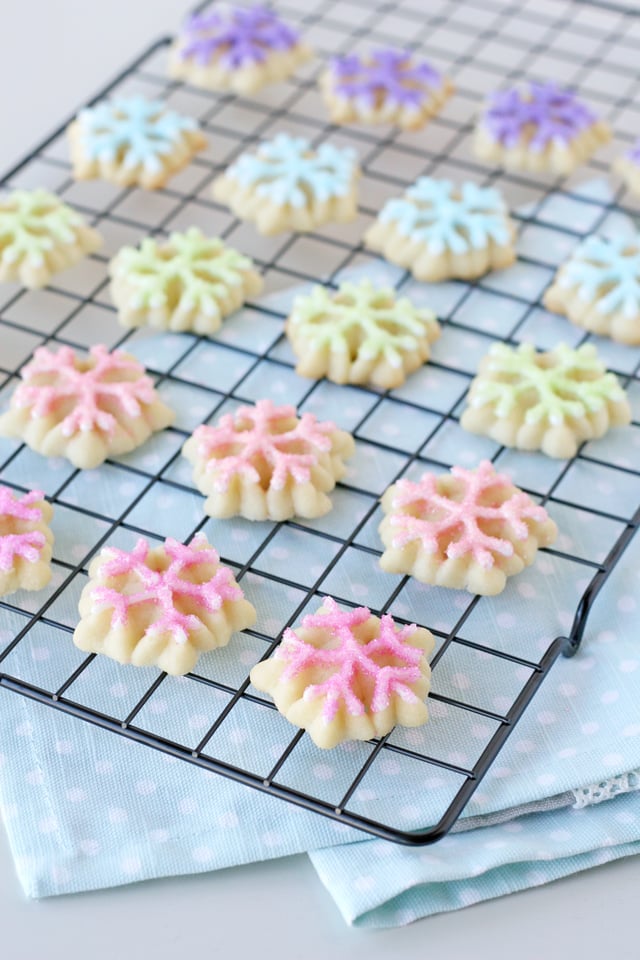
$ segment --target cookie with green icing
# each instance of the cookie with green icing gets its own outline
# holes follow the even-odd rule
[[[492,270],[507,267],[515,261],[514,239],[515,229],[500,193],[492,188],[483,188],[469,181],[455,186],[451,181],[422,177],[399,198],[389,199],[364,237],[365,247],[382,254],[390,262],[411,270],[417,280],[435,282],[453,278],[468,279],[479,277]]]
[[[154,238],[144,238],[139,247],[123,247],[110,263],[111,295],[117,308],[120,322],[125,327],[148,326],[176,331],[191,331],[203,335],[210,335],[220,328],[223,318],[241,307],[247,298],[258,294],[262,288],[262,280],[250,259],[216,238],[207,237],[195,226],[182,233],[172,233],[164,243]]]
[[[71,266],[101,246],[102,240],[98,232],[87,225],[83,217],[53,194],[40,188],[32,191],[17,190],[0,200],[0,281],[17,281],[29,288],[37,288],[46,285],[54,274]]]
[[[552,284],[544,295],[544,305],[551,311],[565,315],[572,323],[602,336],[608,336],[619,342],[635,345],[640,344],[640,233],[630,237],[605,238],[594,236],[589,237],[577,247],[570,259],[560,267]]]
[[[612,427],[629,424],[631,416],[628,400],[615,375],[607,371],[592,345],[586,344],[574,350],[562,343],[549,352],[537,352],[531,344],[521,344],[517,349],[499,343],[494,345],[479,366],[478,374],[471,384],[467,406],[460,421],[462,427],[471,432],[488,436],[503,445],[529,451],[540,450],[552,458],[569,458],[574,456],[581,442],[601,437]]]
[[[299,375],[315,378],[325,377],[337,383],[372,384],[385,390],[400,386],[408,375],[424,363],[430,355],[430,344],[440,336],[440,328],[432,311],[415,307],[407,297],[398,297],[392,288],[377,288],[367,279],[359,283],[345,282],[334,292],[322,286],[315,286],[309,295],[296,298],[285,329],[298,360],[296,370]]]

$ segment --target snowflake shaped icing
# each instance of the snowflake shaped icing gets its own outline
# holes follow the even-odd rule
[[[409,704],[419,701],[411,686],[421,678],[420,664],[424,655],[423,650],[407,642],[417,629],[415,623],[398,628],[389,614],[381,617],[379,634],[368,641],[358,636],[355,630],[371,619],[371,613],[366,607],[342,612],[332,598],[325,598],[323,605],[325,612],[305,616],[300,624],[303,629],[321,631],[327,638],[321,647],[301,638],[293,629],[287,629],[274,657],[286,663],[281,676],[283,681],[291,680],[310,669],[332,674],[320,682],[307,686],[302,697],[306,701],[323,699],[322,717],[327,724],[332,721],[342,706],[352,717],[388,709],[392,698],[397,696]],[[359,690],[364,678],[373,684],[372,694],[365,702]]]
[[[330,67],[332,92],[342,97],[355,100],[365,108],[375,107],[381,97],[387,105],[418,110],[432,98],[434,90],[443,86],[442,76],[427,62],[416,63],[409,52],[389,49],[376,50],[367,58],[356,55],[350,55],[333,60]]]
[[[243,596],[230,569],[219,565],[220,561],[217,551],[208,545],[203,535],[197,535],[192,545],[184,545],[171,538],[166,539],[163,549],[169,564],[157,570],[150,560],[151,549],[145,539],[140,539],[131,553],[108,547],[104,552],[105,559],[100,568],[100,580],[110,580],[125,577],[127,581],[127,592],[103,584],[91,588],[91,598],[98,607],[105,607],[111,610],[111,628],[128,626],[139,607],[152,608],[151,621],[141,636],[167,634],[175,644],[187,644],[190,634],[202,627],[202,612],[215,612],[220,610],[225,602],[240,600]],[[215,573],[202,581],[190,579],[189,573],[204,565],[216,567]]]
[[[21,497],[16,495],[9,487],[0,486],[0,573],[6,573],[12,569],[18,558],[32,564],[39,561],[47,539],[41,530],[31,529],[32,525],[43,522],[43,512],[40,505],[45,495],[40,491],[30,491]]]
[[[559,87],[553,83],[531,83],[525,91],[515,88],[494,93],[490,98],[482,123],[493,140],[508,148],[517,146],[524,135],[527,140],[527,147],[539,153],[553,143],[568,145],[577,136],[597,122],[597,117],[573,92]]]
[[[66,437],[96,429],[112,436],[119,422],[111,409],[115,407],[128,417],[136,418],[141,415],[143,406],[154,402],[156,396],[152,381],[145,373],[144,368],[132,357],[118,350],[110,353],[104,345],[93,346],[87,361],[78,360],[70,347],[64,346],[56,353],[42,347],[37,349],[31,362],[24,367],[21,374],[22,380],[13,395],[12,406],[29,409],[32,419],[53,415],[61,408],[70,410],[60,421],[60,432]]]
[[[524,541],[531,535],[527,521],[545,523],[548,519],[547,511],[534,503],[527,494],[514,488],[508,476],[497,473],[490,461],[483,461],[475,471],[456,466],[452,468],[451,475],[460,484],[456,496],[440,490],[438,476],[427,473],[416,483],[401,479],[394,487],[392,509],[390,524],[393,530],[393,547],[402,547],[417,539],[428,554],[443,552],[449,558],[469,557],[485,569],[493,568],[497,556],[510,557],[514,555],[514,539]],[[507,500],[500,494],[507,492]]]
[[[313,148],[308,140],[280,133],[273,140],[264,142],[260,145],[257,154],[243,154],[227,169],[226,176],[245,187],[254,187],[257,195],[266,199],[279,206],[305,207],[309,203],[308,191],[317,202],[325,202],[333,198],[344,197],[350,193],[356,168],[356,154],[351,148],[339,149],[328,143],[322,143],[317,149]]]
[[[71,246],[78,243],[78,230],[86,226],[83,217],[48,191],[37,189],[32,191],[16,190],[0,202],[0,258],[3,264],[13,264],[26,259],[31,266],[40,267],[45,264],[46,255],[60,246]]]
[[[449,251],[455,254],[466,253],[475,248],[484,248],[492,241],[499,245],[508,245],[511,239],[506,207],[498,191],[490,188],[482,188],[471,182],[465,182],[457,189],[451,181],[422,177],[407,191],[404,197],[391,199],[385,205],[379,215],[379,223],[392,224],[400,234],[426,246],[431,254],[438,255]]]
[[[625,395],[614,374],[607,372],[592,345],[586,344],[574,350],[562,343],[549,353],[537,353],[532,344],[524,343],[515,350],[504,344],[494,344],[489,353],[488,373],[500,379],[484,379],[480,375],[474,382],[470,405],[476,408],[490,403],[497,418],[508,417],[518,410],[524,410],[524,422],[530,424],[545,421],[553,425],[558,425],[596,413],[610,404],[625,401]]]
[[[408,358],[415,358],[419,353],[418,362],[424,361],[425,345],[439,336],[439,329],[433,312],[416,308],[407,297],[397,298],[392,288],[377,288],[367,279],[358,283],[344,282],[335,294],[321,286],[314,287],[309,295],[297,298],[287,324],[287,331],[296,352],[304,359],[310,350],[313,354],[327,350],[355,361],[360,359],[383,361],[391,367],[402,368]]]
[[[121,163],[125,169],[133,169],[140,166],[150,174],[160,173],[164,168],[163,160],[182,144],[185,133],[198,132],[198,125],[193,118],[167,109],[161,101],[150,100],[140,97],[129,97],[100,102],[96,106],[82,110],[77,116],[83,153],[87,159],[105,163]]]
[[[318,422],[313,414],[305,413],[297,420],[295,408],[288,405],[276,406],[269,400],[259,400],[254,407],[240,407],[235,415],[224,414],[216,427],[202,425],[192,434],[200,456],[207,460],[207,471],[215,474],[214,489],[223,493],[234,476],[240,476],[257,485],[264,481],[258,464],[264,464],[268,475],[268,487],[278,490],[283,489],[289,477],[298,483],[306,483],[310,481],[312,467],[317,464],[321,453],[331,451],[332,435],[336,429],[332,422]],[[294,418],[296,424],[283,428],[283,423]]]
[[[557,282],[564,288],[577,288],[578,294],[583,301],[594,302],[597,311],[602,314],[611,314],[619,311],[627,318],[637,318],[640,312],[640,234],[633,238],[620,238],[608,239],[597,237],[589,237],[577,247],[571,258],[561,269]]]
[[[299,42],[299,35],[270,10],[259,6],[248,9],[233,9],[225,14],[215,11],[191,17],[187,22],[180,37],[179,56],[183,59],[193,58],[200,66],[206,66],[216,59],[228,69],[236,69],[251,64],[262,64],[272,52],[289,50]]]
[[[247,286],[255,289],[261,285],[257,275],[247,276],[254,268],[251,260],[223,243],[220,239],[205,237],[198,228],[192,227],[184,233],[172,233],[166,243],[160,243],[154,238],[145,238],[138,248],[125,247],[120,250],[112,262],[110,270],[112,276],[117,282],[112,289],[116,303],[126,311],[153,310],[164,308],[185,313],[200,313],[209,318],[220,317],[222,303],[228,299],[230,290]],[[126,287],[120,295],[119,287],[122,282]]]

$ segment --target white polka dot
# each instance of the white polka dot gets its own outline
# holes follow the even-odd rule
[[[208,724],[209,720],[206,716],[202,715],[193,715],[189,717],[188,724],[190,728],[195,731],[199,731],[205,728]]]
[[[113,763],[108,760],[98,760],[95,764],[95,770],[97,774],[103,775],[107,775],[113,772]]]
[[[42,662],[46,661],[50,659],[51,653],[49,648],[45,646],[36,646],[31,648],[31,657],[33,661],[38,662]]]
[[[126,810],[122,808],[114,807],[109,809],[107,813],[109,821],[113,824],[124,823],[128,820],[128,814]]]
[[[121,496],[126,497],[135,496],[138,491],[138,487],[137,484],[131,481],[125,481],[118,484],[118,491]]]
[[[376,886],[376,881],[374,877],[370,875],[363,875],[355,878],[354,885],[357,890],[361,892],[365,892],[372,889]]]
[[[148,705],[148,708],[151,713],[155,715],[161,715],[167,712],[168,707],[166,701],[153,697]]]
[[[391,757],[384,757],[378,761],[377,768],[381,773],[387,776],[396,776],[400,774],[401,770],[400,765],[397,760]]]
[[[273,848],[282,845],[283,841],[283,837],[276,831],[267,831],[261,838],[263,844],[269,848]]]
[[[524,739],[516,742],[514,746],[516,751],[520,753],[530,753],[535,752],[536,748],[536,744],[530,740]]]
[[[557,842],[562,842],[567,841],[571,839],[572,835],[569,831],[561,829],[557,829],[549,833],[549,838]]]
[[[465,674],[457,673],[452,676],[453,683],[456,688],[460,690],[465,690],[469,689],[471,685],[471,681],[469,677]]]
[[[62,755],[70,755],[74,750],[74,746],[72,742],[65,740],[58,740],[55,744],[55,750],[57,754]]]
[[[128,687],[124,684],[120,682],[113,684],[110,688],[110,692],[113,697],[117,699],[122,699],[126,697],[128,693]]]
[[[608,690],[603,693],[600,698],[601,703],[605,705],[617,702],[620,696],[619,691],[615,690]]]
[[[458,896],[461,904],[466,905],[470,905],[478,902],[483,898],[480,892],[474,888],[466,887],[461,889]]]
[[[526,581],[522,581],[517,584],[517,591],[523,598],[527,599],[531,599],[537,597],[537,591],[533,584]]]
[[[512,613],[508,612],[501,612],[496,616],[496,621],[499,626],[503,628],[513,628],[516,623],[516,618]]]
[[[30,721],[26,721],[16,726],[15,731],[16,735],[20,737],[28,737],[32,735],[33,731],[33,726]]]
[[[564,631],[568,631],[571,627],[573,623],[574,618],[574,614],[572,611],[562,610],[557,612],[557,620],[560,625]]]
[[[563,683],[558,686],[558,690],[561,695],[565,697],[570,698],[577,696],[579,692],[578,688],[574,684],[568,683]]]
[[[629,673],[633,672],[639,667],[640,661],[631,659],[620,661],[620,668],[621,672],[625,673]]]
[[[483,845],[484,848],[488,850],[495,850],[502,849],[508,845],[505,840],[497,840],[486,841]]]
[[[493,732],[491,728],[483,724],[473,724],[471,728],[471,732],[472,736],[476,739],[484,740],[489,738]]]
[[[549,786],[555,782],[557,778],[555,774],[549,773],[539,775],[536,779],[537,783],[542,786]]]
[[[598,633],[596,639],[599,643],[606,644],[610,643],[615,642],[616,638],[614,631],[610,630],[603,630]]]
[[[39,821],[38,824],[39,831],[44,834],[50,834],[55,833],[58,829],[58,823],[54,816],[49,816],[51,817],[44,818]]]
[[[231,530],[231,538],[234,542],[238,543],[242,543],[248,541],[250,537],[249,530],[241,528]]]
[[[191,797],[185,797],[178,803],[179,812],[185,815],[190,815],[198,811],[199,805],[195,799]]]
[[[633,737],[640,736],[640,724],[633,724],[626,727],[622,729],[622,736],[627,737]]]
[[[577,656],[575,660],[577,668],[584,672],[587,672],[594,668],[596,662],[594,657],[587,656]]]
[[[513,833],[517,833],[522,832],[523,828],[522,824],[516,821],[503,824],[502,827],[506,832]]]
[[[537,715],[537,719],[539,723],[545,726],[551,725],[557,722],[557,716],[553,712],[549,711],[540,711]]]
[[[586,723],[581,726],[581,732],[585,735],[591,735],[598,732],[600,728],[599,724],[595,721],[591,721]]]
[[[285,560],[289,559],[290,555],[289,550],[283,547],[273,546],[268,552],[270,556],[274,559],[279,560]]]
[[[192,857],[195,862],[203,864],[209,863],[214,860],[215,856],[214,851],[210,848],[206,846],[198,846],[192,852]]]
[[[569,759],[573,757],[577,754],[576,748],[565,748],[565,749],[558,751],[556,755],[560,759]]]
[[[66,796],[70,803],[81,803],[85,801],[87,797],[86,791],[82,788],[78,787],[67,789]]]
[[[157,787],[156,783],[150,780],[143,779],[139,781],[135,784],[135,789],[138,794],[142,796],[147,796],[152,794],[156,791]]]
[[[377,794],[373,790],[366,788],[360,788],[356,793],[356,798],[359,802],[364,803],[373,801],[377,799]]]
[[[353,596],[358,597],[364,597],[368,596],[369,592],[369,588],[367,585],[360,583],[352,583],[351,586],[351,592]]]
[[[635,611],[637,606],[636,599],[630,595],[624,595],[618,598],[617,605],[618,610],[622,612],[629,613]]]
[[[250,740],[250,733],[247,729],[236,727],[237,728],[230,729],[228,733],[230,741],[237,745],[242,744]]]
[[[492,770],[493,776],[497,779],[505,779],[511,776],[513,772],[511,769],[505,766],[499,767],[493,767]]]
[[[158,844],[166,842],[170,837],[169,831],[160,827],[149,832],[149,839],[154,843]]]
[[[316,778],[324,781],[332,779],[335,775],[335,771],[333,767],[328,764],[322,764],[321,763],[313,765],[313,773]]]
[[[137,856],[130,856],[122,859],[120,865],[123,872],[127,875],[134,875],[139,873],[142,868],[142,864],[140,860]]]
[[[630,824],[635,823],[637,819],[635,815],[629,811],[620,811],[614,815],[614,819],[618,822],[624,824]]]
[[[36,769],[28,771],[25,777],[26,782],[31,785],[38,786],[42,785],[44,782],[44,775],[42,770]]]
[[[617,753],[611,753],[603,756],[602,761],[604,764],[610,767],[615,767],[619,768],[623,766],[625,762],[625,758],[621,754]]]
[[[101,852],[101,845],[97,839],[85,839],[80,841],[78,845],[81,852],[86,856],[95,856]]]
[[[236,828],[239,824],[239,819],[235,812],[231,811],[227,811],[216,817],[216,822],[220,827],[229,829]]]
[[[171,510],[175,503],[174,497],[170,495],[166,494],[157,495],[155,503],[158,510]]]

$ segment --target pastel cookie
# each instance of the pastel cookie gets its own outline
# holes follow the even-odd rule
[[[84,218],[54,195],[43,189],[29,190],[16,190],[0,200],[0,282],[18,281],[28,288],[38,288],[46,285],[55,274],[73,265],[101,247],[102,239],[99,233],[87,225]]]
[[[367,279],[358,283],[344,282],[335,293],[322,286],[315,286],[309,295],[296,297],[285,330],[298,360],[296,372],[300,375],[316,379],[324,376],[337,383],[372,384],[383,389],[391,389],[402,384],[408,375],[422,365],[430,356],[430,344],[440,336],[440,328],[432,311],[415,307],[407,297],[397,297],[392,288],[377,288]]]
[[[169,74],[196,86],[218,91],[231,90],[240,94],[253,94],[268,84],[287,79],[299,65],[312,57],[312,51],[301,41],[298,33],[279,18],[275,12],[260,5],[248,9],[234,8],[221,13],[215,10],[192,16],[185,24],[170,52]]]
[[[640,195],[640,138],[638,138],[630,149],[616,159],[612,166],[612,170],[622,179],[629,190],[636,196]]]
[[[476,156],[485,161],[507,169],[568,175],[578,166],[588,160],[598,148],[611,139],[611,129],[573,92],[551,83],[531,83],[525,88],[515,87],[493,93],[489,98],[476,130],[473,148]]]
[[[503,591],[508,577],[518,573],[534,561],[538,548],[552,544],[557,536],[557,528],[544,509],[513,484],[508,476],[496,472],[490,461],[484,461],[473,471],[454,466],[451,471],[440,475],[425,473],[417,483],[402,479],[387,489],[381,501],[385,515],[379,530],[385,549],[379,564],[386,572],[411,575],[421,582],[493,596]]]
[[[122,247],[110,263],[111,293],[121,325],[125,327],[148,326],[176,331],[189,331],[208,336],[220,328],[223,318],[241,307],[247,298],[258,294],[262,288],[262,281],[251,260],[218,239],[206,237],[198,228],[192,227],[184,233],[172,233],[165,243],[148,237],[138,247]]]
[[[118,98],[101,102],[80,112],[68,128],[74,178],[79,180],[101,178],[123,186],[137,185],[147,189],[156,189],[164,186],[171,176],[186,166],[195,154],[206,146],[207,141],[193,118],[168,109],[163,102],[139,97]]]
[[[80,620],[74,632],[73,641],[80,650],[105,655],[121,663],[139,666],[156,666],[172,675],[183,675],[192,670],[201,654],[227,645],[233,633],[253,625],[256,619],[255,608],[246,600],[230,569],[221,564],[217,552],[208,543],[204,534],[197,534],[191,544],[185,545],[169,537],[163,544],[153,548],[142,538],[131,552],[105,547],[89,566],[89,580],[82,592],[79,603]]]
[[[243,153],[213,184],[213,197],[228,206],[239,218],[254,222],[259,232],[268,235],[290,230],[304,232],[330,221],[347,222],[356,217],[356,186],[359,173],[355,152],[347,148],[340,149],[326,142],[314,149],[307,139],[280,133],[272,140],[261,143],[255,153]]]
[[[174,421],[174,414],[160,399],[144,369],[134,357],[120,350],[109,352],[104,345],[93,346],[88,356],[79,358],[69,346],[63,346],[56,353],[44,347],[36,349],[32,360],[21,369],[21,381],[12,395],[9,410],[0,417],[0,435],[21,438],[29,447],[45,456],[64,456],[77,468],[86,469],[97,467],[108,457],[128,453],[146,441],[153,432],[169,426]]]
[[[253,667],[250,676],[254,687],[272,696],[279,711],[291,723],[306,730],[319,748],[329,749],[346,740],[366,740],[387,735],[396,725],[411,727],[423,725],[429,717],[425,699],[429,691],[431,674],[428,658],[436,643],[428,630],[415,625],[397,626],[389,614],[379,618],[363,607],[346,611],[340,610],[333,599],[327,597],[317,612],[304,617],[298,627],[286,630],[273,656]]]
[[[629,403],[614,374],[607,372],[592,345],[586,344],[574,350],[562,343],[550,351],[538,353],[531,344],[525,343],[514,349],[503,344],[494,344],[480,363],[477,376],[472,382],[468,396],[468,405],[461,417],[461,426],[472,433],[483,434],[506,446],[530,451],[539,450],[553,458],[572,458],[576,453],[580,442],[602,437],[610,427],[628,424],[631,418]]]
[[[388,261],[408,269],[419,281],[436,282],[452,278],[469,279],[478,277],[492,270],[507,267],[515,261],[515,229],[500,193],[493,188],[482,188],[469,181],[456,186],[450,181],[422,177],[401,197],[387,201],[374,223],[365,234],[364,241],[366,247],[383,255]]]
[[[0,486],[0,597],[21,589],[33,591],[41,589],[51,580],[51,565],[52,547],[54,538],[49,525],[53,515],[53,507],[45,500],[43,492],[35,490],[22,495],[5,486]]]
[[[573,323],[594,333],[628,344],[640,344],[640,233],[634,236],[609,239],[593,236],[589,237],[576,248],[571,257],[558,271],[551,286],[545,292],[543,302],[548,310],[565,315]]]
[[[194,466],[194,483],[206,497],[205,512],[215,518],[226,518],[239,515],[251,520],[283,520],[293,517],[315,518],[331,510],[331,502],[326,495],[346,471],[343,461],[354,453],[354,439],[330,422],[318,422],[313,414],[307,413],[298,418],[294,407],[287,405],[277,407],[267,399],[259,401],[254,407],[241,407],[233,414],[224,414],[215,426],[201,425],[184,444],[183,454]]]
[[[428,63],[418,59],[408,50],[381,49],[364,56],[353,54],[333,59],[319,81],[332,122],[340,124],[360,123],[367,124],[393,124],[405,130],[416,130],[422,128],[430,118],[438,113],[453,91],[452,84]]]

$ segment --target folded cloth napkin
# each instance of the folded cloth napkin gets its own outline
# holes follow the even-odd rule
[[[504,889],[486,882],[498,864],[510,864],[544,850],[544,864],[568,871],[579,857],[600,857],[601,835],[590,827],[590,811],[573,816],[574,790],[628,775],[615,783],[635,786],[631,772],[640,768],[640,660],[636,631],[640,540],[632,545],[599,599],[578,657],[558,662],[465,812],[464,826],[477,827],[427,850],[400,850],[90,726],[0,689],[1,741],[0,801],[22,885],[31,897],[114,885],[151,877],[196,872],[308,850],[345,915],[353,921],[397,923],[409,916],[383,905],[400,897],[412,906],[411,918],[435,911],[427,903],[461,905],[471,893],[447,900],[443,882],[496,896]],[[586,578],[583,566],[545,554],[500,596],[479,604],[465,623],[465,636],[531,658],[542,652],[552,637],[568,629]],[[421,765],[407,769],[402,754],[376,760],[352,801],[365,816],[392,817],[408,830],[434,823],[459,784],[454,774]],[[507,708],[529,673],[507,662],[479,656],[470,648],[450,649],[438,668],[438,691],[499,711]],[[403,742],[425,751],[438,740],[440,755],[456,764],[472,765],[492,731],[473,716],[434,701],[431,722],[422,729],[394,733]],[[143,721],[167,736],[194,738],[214,706],[212,692],[170,677],[148,703]],[[3,666],[50,689],[80,662],[67,634],[42,625],[28,633]],[[74,695],[104,710],[146,688],[149,676],[99,657],[73,688]],[[142,500],[132,521],[139,527],[183,538],[201,517],[201,498],[163,487],[163,510]],[[322,588],[378,606],[388,594],[389,578],[376,570],[369,555],[352,550],[346,564],[336,567]],[[587,556],[604,555],[621,525],[568,508],[555,507],[564,549]],[[292,756],[294,779],[298,756],[320,795],[352,778],[365,744],[319,756],[304,738]],[[253,745],[272,747],[291,735],[287,724],[273,710],[232,727],[218,749],[251,766]],[[458,616],[456,593],[409,585],[391,608],[403,617],[445,625]],[[549,817],[571,818],[574,845],[562,848],[543,830],[535,849],[518,850],[509,838],[522,836],[498,824],[525,814],[522,825]],[[561,484],[564,499],[597,503],[611,494],[607,469],[585,462],[574,465]],[[517,479],[543,490],[559,467],[543,457],[504,454],[499,463]],[[115,486],[111,467],[74,480],[64,495],[119,500],[131,493]],[[88,519],[60,506],[55,548],[71,557],[91,531]],[[206,529],[224,556],[239,560],[255,530],[213,521]],[[138,339],[131,346],[157,370],[171,363],[185,342],[179,336]],[[229,670],[231,684],[261,653],[246,638],[233,649],[217,652],[216,670]],[[292,600],[264,586],[255,603],[270,630],[285,620]],[[639,458],[638,448],[613,433],[598,444],[599,455],[611,462]],[[439,449],[440,458],[475,462],[486,453],[483,438],[456,437],[456,451]],[[341,421],[364,394],[355,394],[344,404],[345,389],[323,395],[322,413]],[[461,295],[459,285],[408,285],[405,289],[424,301]],[[629,516],[638,500],[633,479],[614,488],[616,511]],[[260,317],[245,323],[242,314],[225,325],[226,336],[259,336]],[[74,588],[56,600],[56,618],[72,624],[76,616]],[[437,873],[429,857],[440,857],[455,843],[457,874]],[[13,482],[27,483],[35,467],[26,453],[12,462]],[[274,384],[272,369],[260,390],[280,389],[281,401],[293,400],[294,381]],[[278,533],[279,553],[266,554],[270,565],[286,564],[288,528]],[[491,830],[508,844],[487,858],[478,852]],[[354,504],[336,496],[330,521],[339,527]],[[398,869],[376,876],[375,860],[383,846]],[[503,872],[514,890],[533,882],[515,866]],[[628,852],[637,839],[629,820],[629,832],[606,849]],[[367,460],[366,472],[383,486],[388,464]],[[185,388],[172,399],[183,415],[196,401]],[[512,274],[528,297],[532,278],[520,264]],[[462,345],[444,335],[438,346],[441,361]],[[305,540],[309,568],[327,563],[326,556],[311,557],[315,537]],[[139,457],[156,456],[166,437],[142,448]],[[7,640],[24,621],[6,613]],[[407,418],[406,430],[424,436],[424,423]],[[125,547],[134,534],[119,530],[114,542]],[[430,388],[417,378],[402,395]],[[249,594],[257,589],[258,577],[242,581]],[[377,544],[374,524],[362,534]],[[384,412],[379,414],[375,429],[385,431]],[[433,373],[437,392],[447,388]],[[210,362],[202,376],[213,377]],[[553,342],[561,337],[545,327]]]

